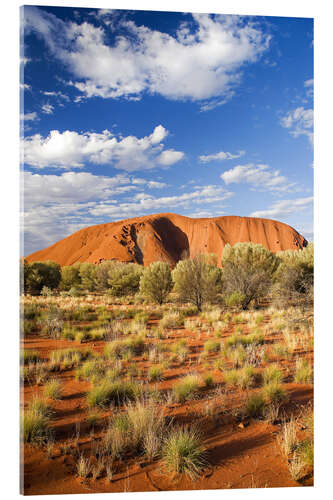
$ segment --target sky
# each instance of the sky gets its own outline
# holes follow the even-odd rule
[[[23,204],[24,255],[48,246],[82,228],[92,225],[162,212],[172,212],[191,217],[207,217],[234,215],[270,218],[289,224],[311,241],[313,236],[313,20],[308,18],[250,17],[160,12],[27,6],[22,9],[21,36],[21,148]]]

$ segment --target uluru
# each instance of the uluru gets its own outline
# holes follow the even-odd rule
[[[225,216],[209,218],[192,218],[170,213],[165,213],[145,216],[92,226],[82,229],[44,249],[33,253],[26,257],[27,262],[51,260],[57,262],[62,266],[82,262],[98,263],[108,260],[115,260],[123,262],[135,262],[146,266],[155,261],[166,261],[173,267],[184,255],[191,256],[201,253],[212,253],[216,254],[220,263],[224,246],[228,243],[232,245],[238,242],[247,242],[260,243],[273,252],[301,249],[307,245],[306,239],[289,225],[278,221],[260,218],[233,216]]]

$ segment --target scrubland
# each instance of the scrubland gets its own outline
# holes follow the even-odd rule
[[[245,311],[240,305],[203,303],[200,312],[194,304],[181,302],[173,292],[160,304],[130,296],[117,297],[99,292],[85,292],[76,297],[56,294],[22,295],[21,379],[22,401],[21,433],[22,437],[23,489],[26,494],[35,494],[266,487],[311,485],[313,481],[313,308],[296,301],[282,306],[266,299]]]

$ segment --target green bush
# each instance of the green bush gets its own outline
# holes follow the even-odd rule
[[[271,285],[273,276],[278,267],[280,261],[273,252],[266,249],[263,245],[251,243],[238,243],[233,246],[227,244],[224,248],[222,257],[223,279],[223,291],[227,297],[237,292],[239,298],[243,296],[241,304],[243,309],[247,309],[249,305],[252,301],[256,301],[266,295]]]
[[[29,293],[32,295],[39,295],[44,287],[46,287],[52,290],[58,287],[61,279],[61,270],[60,265],[53,261],[33,262],[30,264],[25,261],[24,266],[24,289],[25,293]]]
[[[161,305],[166,299],[173,286],[170,268],[168,264],[164,262],[155,262],[148,266],[144,271],[141,277],[140,282],[140,294],[144,295],[154,302],[156,302]]]
[[[112,267],[109,271],[109,278],[108,283],[110,287],[110,293],[113,295],[118,297],[128,295],[133,295],[137,293],[139,289],[140,281],[141,277],[143,273],[143,266],[137,265],[139,264],[129,263],[125,264],[117,262]]]
[[[221,288],[221,271],[216,265],[216,257],[209,255],[198,255],[192,259],[188,259],[179,261],[176,267],[172,272],[172,278],[175,284],[174,289],[178,294],[180,299],[185,302],[189,302],[195,305],[198,311],[201,311],[204,303],[216,301],[219,292]]]

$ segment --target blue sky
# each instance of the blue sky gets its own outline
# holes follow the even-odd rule
[[[22,94],[22,161],[24,165],[24,254],[43,248],[85,226],[160,212],[174,212],[193,217],[232,215],[264,217],[289,223],[310,240],[313,235],[313,19],[266,17],[249,17],[67,8],[25,7],[22,26],[21,82]]]

